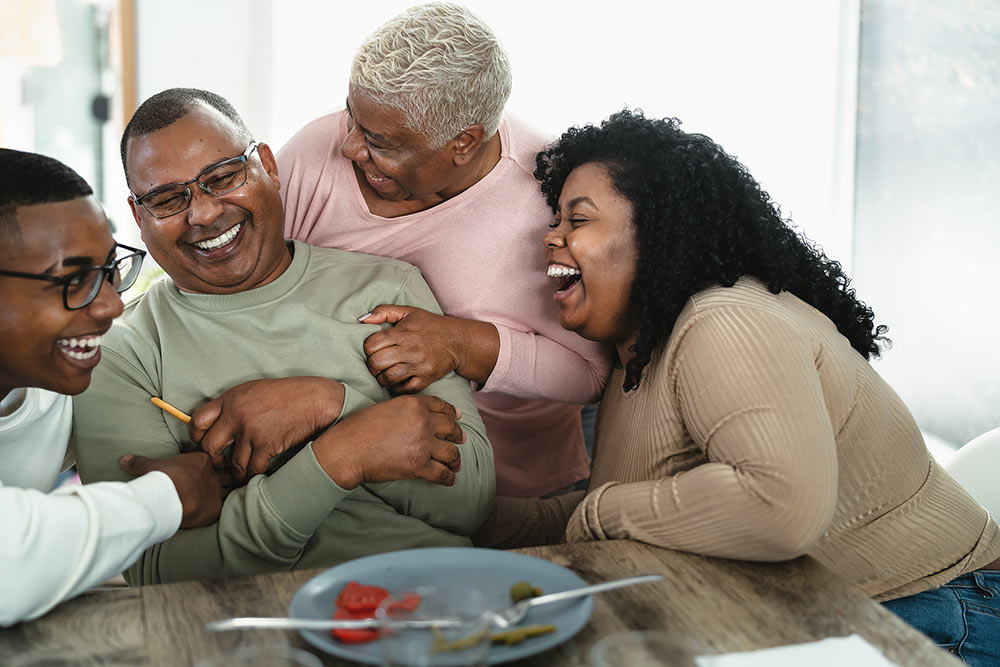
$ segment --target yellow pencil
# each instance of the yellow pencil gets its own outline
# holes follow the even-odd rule
[[[153,397],[149,400],[156,406],[185,423],[189,423],[191,421],[191,417],[168,403],[157,397]]]

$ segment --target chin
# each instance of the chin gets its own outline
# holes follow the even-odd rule
[[[91,372],[84,375],[64,378],[60,381],[44,387],[45,388],[61,394],[73,396],[84,392],[89,386],[91,382]]]

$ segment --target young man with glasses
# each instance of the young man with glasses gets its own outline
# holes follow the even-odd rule
[[[143,475],[133,481],[74,486],[51,492],[59,472],[73,461],[68,447],[72,416],[71,396],[85,390],[101,357],[101,343],[113,320],[123,312],[119,295],[136,281],[145,252],[113,242],[107,218],[89,186],[80,176],[57,160],[34,154],[0,148],[0,516],[0,627],[41,615],[60,602],[121,571],[149,546],[174,534],[180,525],[192,527],[213,521],[221,508],[222,487],[206,455],[192,454],[156,462],[137,456],[125,457],[121,465],[131,475]]]
[[[158,457],[202,449],[246,483],[228,495],[216,524],[180,534],[148,550],[124,576],[131,584],[203,579],[324,566],[371,553],[417,547],[470,545],[468,535],[483,521],[496,489],[493,455],[467,381],[452,373],[429,386],[422,396],[393,397],[369,372],[362,344],[379,326],[360,323],[358,318],[382,302],[440,311],[418,269],[398,261],[285,241],[277,166],[268,144],[256,142],[232,106],[216,94],[194,89],[169,89],[146,99],[131,119],[122,138],[123,165],[131,195],[128,201],[148,251],[169,276],[132,303],[104,341],[104,359],[89,390],[77,398],[75,421],[80,474],[86,480],[122,479],[115,461],[129,451]],[[192,416],[190,426],[162,412],[149,402],[157,396]]]

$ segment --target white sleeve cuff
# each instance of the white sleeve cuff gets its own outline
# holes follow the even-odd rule
[[[169,476],[159,471],[153,471],[127,483],[131,491],[148,509],[155,523],[150,538],[150,543],[160,542],[174,535],[180,526],[183,514],[181,502],[173,483]]]

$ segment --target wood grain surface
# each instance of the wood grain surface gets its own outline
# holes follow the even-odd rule
[[[959,667],[962,663],[811,559],[772,564],[737,562],[691,555],[624,540],[520,549],[568,568],[590,583],[642,573],[659,572],[666,576],[664,581],[596,595],[592,619],[578,635],[556,648],[515,663],[523,667],[588,666],[591,647],[604,636],[627,630],[668,629],[699,653],[714,653],[763,648],[855,633],[863,636],[899,666]],[[89,593],[61,605],[41,619],[0,630],[0,665],[15,667],[73,665],[125,665],[186,666],[211,657],[224,658],[237,648],[258,644],[288,644],[318,655],[327,666],[355,664],[318,652],[293,631],[243,631],[213,634],[203,631],[205,622],[235,616],[285,616],[295,591],[319,571],[312,570],[208,582],[189,582]]]

